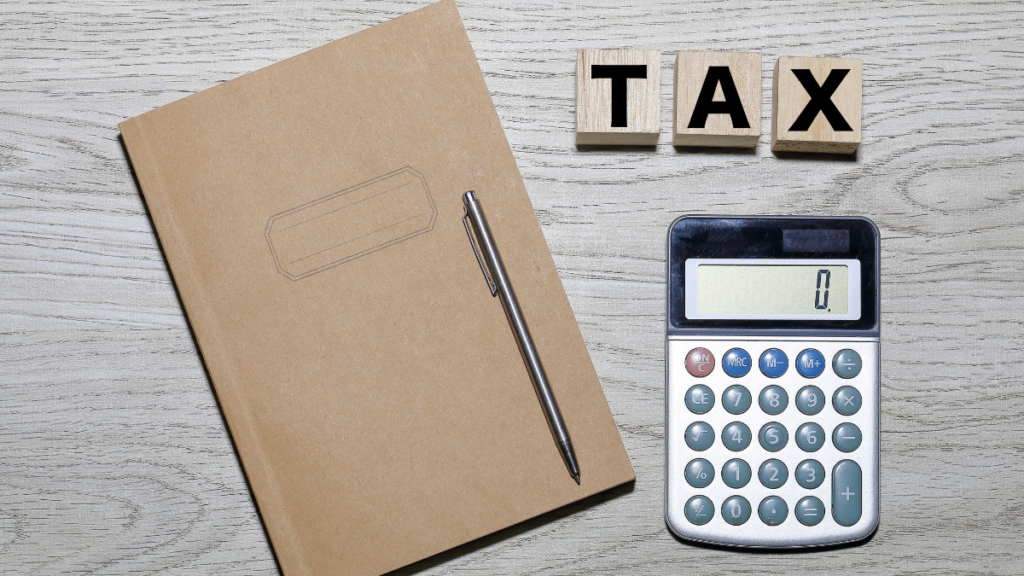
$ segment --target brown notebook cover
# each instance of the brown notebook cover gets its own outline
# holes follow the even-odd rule
[[[631,480],[633,472],[454,3],[446,0],[125,121],[119,126],[157,232],[281,566],[288,576],[384,573]],[[577,487],[561,459],[500,302],[491,296],[463,227],[462,192],[472,189],[478,194],[575,445],[583,483]]]

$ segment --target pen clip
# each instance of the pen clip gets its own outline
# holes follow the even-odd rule
[[[497,297],[497,287],[491,278],[487,271],[484,263],[475,241],[474,240],[470,228],[468,220],[468,205],[464,205],[464,210],[463,221],[470,243],[482,272],[493,297]]]

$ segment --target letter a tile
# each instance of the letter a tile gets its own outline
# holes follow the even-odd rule
[[[681,51],[677,53],[675,67],[673,120],[673,144],[679,146],[741,147],[756,147],[761,131],[761,74],[762,58],[760,53]]]
[[[660,133],[660,52],[656,50],[602,50],[587,49],[578,51],[576,106],[576,145],[657,145]]]
[[[849,154],[856,151],[861,141],[862,61],[857,59],[808,58],[780,57],[775,66],[773,78],[772,152],[812,152]]]

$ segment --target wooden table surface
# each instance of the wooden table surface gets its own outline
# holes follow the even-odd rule
[[[1024,3],[750,1],[459,1],[460,11],[637,476],[635,487],[596,502],[563,510],[400,571],[406,574],[677,574],[681,573],[1020,574],[1024,566],[1024,303]],[[120,142],[117,122],[420,7],[423,0],[366,2],[66,2],[14,0],[0,4],[0,574],[275,574],[278,570]],[[787,554],[745,553],[689,546],[671,537],[664,524],[664,268],[666,228],[685,213],[863,215],[874,219],[882,233],[882,445],[881,526],[872,540],[860,547]],[[770,152],[771,70],[781,55],[852,57],[864,60],[863,141],[856,157],[775,156]],[[755,151],[676,149],[670,145],[672,64],[677,49],[763,52],[762,139]],[[657,149],[578,151],[574,146],[574,75],[577,48],[654,48],[662,51],[662,135]]]

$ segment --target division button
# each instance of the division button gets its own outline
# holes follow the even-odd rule
[[[722,369],[730,376],[736,378],[745,376],[749,371],[752,365],[752,361],[750,355],[743,348],[734,348],[725,353],[722,359]]]
[[[788,432],[784,426],[776,422],[770,422],[762,427],[759,434],[759,442],[764,449],[771,452],[777,452],[783,448],[788,442]]]
[[[759,479],[764,486],[770,489],[776,489],[784,485],[788,479],[788,469],[784,463],[776,459],[771,459],[764,462],[759,469]]]
[[[685,439],[686,443],[692,450],[699,451],[707,450],[713,444],[714,434],[712,427],[708,424],[704,422],[695,422],[688,427],[685,433],[686,437]]]
[[[762,373],[766,376],[772,378],[777,378],[783,375],[786,371],[788,367],[788,358],[785,353],[778,349],[774,348],[766,351],[760,356],[759,366]]]
[[[748,447],[752,438],[752,434],[748,426],[741,422],[733,422],[724,428],[722,434],[722,441],[726,448],[735,452],[742,451]]]
[[[824,480],[825,474],[824,468],[818,461],[809,459],[802,462],[797,466],[795,473],[795,479],[800,486],[807,489],[814,489],[820,486]]]
[[[795,437],[796,444],[802,450],[806,452],[814,452],[818,450],[825,444],[826,440],[825,433],[821,426],[815,423],[805,423],[798,428]]]
[[[862,366],[862,361],[860,355],[855,351],[849,349],[845,349],[836,354],[833,360],[833,368],[835,373],[842,378],[847,379],[854,378],[860,373]]]
[[[764,412],[770,415],[777,415],[783,412],[787,408],[789,399],[787,393],[782,387],[773,385],[764,388],[759,396],[759,405]]]
[[[744,524],[749,518],[751,514],[751,507],[748,501],[741,496],[733,496],[724,501],[722,507],[722,515],[726,522],[732,525],[736,526]]]
[[[707,460],[698,458],[690,461],[686,467],[684,473],[685,478],[690,485],[696,488],[703,488],[709,485],[713,481],[715,473],[712,465]]]
[[[862,404],[862,399],[861,395],[857,389],[849,386],[845,386],[838,389],[833,396],[833,405],[836,411],[845,416],[849,416],[858,412]]]
[[[775,496],[768,496],[760,503],[758,511],[761,519],[764,523],[770,526],[775,526],[783,523],[788,515],[788,506],[782,498]]]
[[[713,371],[715,364],[715,360],[713,354],[706,348],[699,347],[693,349],[687,354],[685,364],[687,370],[693,377],[705,377]]]
[[[832,481],[832,513],[836,522],[843,526],[852,526],[860,520],[862,512],[862,473],[858,464],[850,460],[842,460],[834,467]]]
[[[713,518],[714,512],[714,506],[710,499],[704,496],[694,496],[687,501],[684,514],[689,521],[696,525],[703,525],[709,522]]]
[[[722,396],[722,400],[723,408],[731,414],[742,414],[748,410],[752,402],[752,396],[746,388],[740,385],[733,385],[726,389]]]
[[[750,466],[743,459],[732,459],[725,464],[722,469],[722,479],[725,484],[731,488],[737,489],[746,486],[750,481],[752,474]]]
[[[796,405],[799,411],[807,415],[814,415],[819,413],[824,406],[824,394],[817,386],[810,385],[802,388],[798,393],[796,397]]]
[[[862,435],[860,430],[854,423],[843,423],[836,427],[833,433],[833,443],[837,449],[843,452],[853,452],[861,445],[862,439]]]
[[[815,378],[821,375],[825,368],[826,364],[824,357],[818,350],[812,348],[802,351],[797,358],[797,370],[800,375],[806,378]]]
[[[714,394],[710,388],[704,385],[694,385],[686,392],[685,402],[688,409],[692,412],[698,414],[704,414],[711,410],[715,402],[715,398]]]
[[[824,516],[825,509],[823,503],[817,497],[809,496],[800,500],[795,507],[795,516],[800,523],[806,526],[814,526],[821,522]]]

